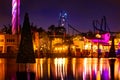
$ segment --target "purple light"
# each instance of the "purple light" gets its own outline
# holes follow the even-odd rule
[[[20,28],[20,0],[12,0],[12,34],[16,34],[19,33],[19,28],[20,30],[19,26]]]
[[[104,34],[103,34],[101,39],[92,39],[93,42],[99,42],[108,43],[110,38],[110,34],[108,33]]]

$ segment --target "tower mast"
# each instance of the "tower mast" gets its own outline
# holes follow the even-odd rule
[[[59,19],[58,26],[62,27],[66,27],[67,19],[67,12],[65,11],[61,11],[59,15]]]

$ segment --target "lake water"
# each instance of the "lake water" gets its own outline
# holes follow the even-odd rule
[[[120,59],[116,58],[112,59],[114,58],[42,58],[36,59],[36,63],[32,64],[17,64],[15,59],[8,59],[0,58],[0,80],[120,80]]]

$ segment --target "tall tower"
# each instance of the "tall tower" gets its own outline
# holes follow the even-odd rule
[[[61,11],[59,15],[59,21],[58,26],[65,27],[67,22],[67,12],[65,11]]]
[[[20,0],[12,0],[12,34],[18,34],[20,31]]]

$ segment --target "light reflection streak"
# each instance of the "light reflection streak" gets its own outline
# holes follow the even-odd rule
[[[59,77],[63,80],[63,79],[67,74],[67,59],[65,58],[56,58],[54,59],[55,69],[55,76],[56,78]]]
[[[33,67],[33,64],[29,64],[29,66],[27,66],[30,70],[28,71],[32,71],[34,69],[35,74],[36,76],[35,80],[58,80],[58,79],[63,80],[71,80],[69,79],[76,80],[109,80],[111,79],[111,75],[113,74],[112,79],[114,78],[114,80],[120,80],[120,59],[115,59],[115,63],[110,64],[110,59],[106,58],[70,58],[39,58],[41,59],[36,59],[36,62]],[[10,77],[16,74],[16,67],[14,63],[14,68],[12,67],[13,63],[4,61],[4,59],[0,59],[0,80],[5,80],[7,76],[9,79],[15,79],[15,75],[14,77]],[[20,66],[20,68],[24,68],[24,66]],[[29,78],[31,78],[30,74],[28,74]],[[7,61],[9,61],[8,59]],[[52,79],[51,78],[52,76]]]
[[[73,58],[72,61],[72,63],[73,73],[74,78],[76,74],[76,58]]]
[[[91,79],[91,58],[85,58],[83,63],[84,63],[83,78],[83,80],[87,80],[85,79],[89,78]]]
[[[84,65],[83,70],[83,80],[90,79],[90,80],[93,79],[97,79],[98,80],[103,79],[107,80],[105,79],[109,80],[110,78],[110,68],[108,60],[104,59],[100,58],[102,59],[92,58],[84,58],[83,64],[84,62],[83,67]]]
[[[36,62],[36,72],[37,76],[36,74],[37,79],[43,78],[43,72],[44,68],[43,70],[44,60],[46,59],[42,58],[41,59],[37,59]]]
[[[115,70],[114,74],[115,73],[114,75],[116,80],[120,80],[120,59],[117,59],[115,62],[115,67],[114,70],[115,68],[114,72]]]
[[[4,59],[0,59],[0,80],[5,80],[5,64],[3,63],[5,63]]]
[[[61,78],[59,79],[64,80],[64,78],[68,76],[67,72],[71,72],[72,72],[73,78],[78,80],[80,79],[84,80],[88,79],[93,80],[93,79],[98,80],[105,79],[109,80],[110,78],[110,68],[109,59],[103,58],[70,58],[72,59],[62,58],[56,58],[51,60],[51,58],[47,60],[47,69],[48,67],[47,71],[48,69],[47,73],[49,78],[51,77],[51,73],[52,75],[53,73],[54,79]],[[44,60],[41,59],[39,62],[40,62],[40,70],[38,70],[42,72],[38,73],[40,74],[40,77],[44,77],[43,75],[43,71],[41,71],[43,69],[44,71],[43,66]],[[118,62],[117,61],[116,67],[118,66]],[[119,79],[119,75],[115,75],[118,77]],[[69,63],[68,62],[69,59]],[[52,69],[52,73],[51,72]],[[68,73],[70,74],[72,73]],[[116,74],[118,74],[117,72]]]
[[[69,59],[65,58],[56,58],[51,60],[51,58],[47,59],[47,68],[48,72],[47,70],[48,77],[50,80],[51,74],[53,74],[54,79],[61,78],[59,79],[64,80],[64,78],[68,76],[67,72],[72,72],[73,76],[73,78],[78,79],[79,79],[79,78],[84,80],[88,79],[92,80],[91,79],[99,80],[104,79],[110,80],[110,68],[109,59],[103,58],[84,58],[84,59],[73,58],[69,60]],[[40,68],[36,71],[38,71],[37,75],[39,74],[40,75],[39,78],[44,77],[43,73],[44,74],[43,70],[44,72],[44,66],[43,68],[44,63],[44,59],[39,59],[39,65],[36,66],[39,66],[35,68]],[[119,79],[120,78],[119,73],[120,75],[120,70],[119,68],[120,64],[118,60],[117,60],[115,64],[116,66],[115,65],[115,69],[117,72],[115,74],[116,79]],[[69,62],[68,64],[68,59],[69,61]],[[68,68],[69,66],[69,70]],[[52,73],[51,72],[52,69]],[[35,76],[37,77],[39,76]]]
[[[48,58],[48,78],[50,78],[50,58]]]
[[[100,70],[101,78],[107,80],[105,79],[109,80],[110,78],[110,67],[108,59],[101,58],[100,63]]]

